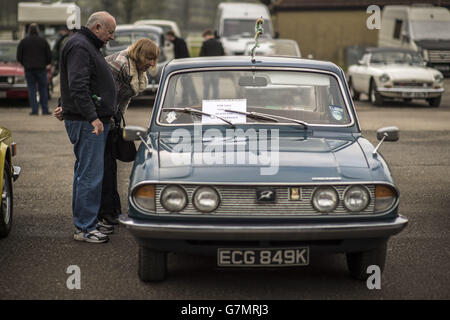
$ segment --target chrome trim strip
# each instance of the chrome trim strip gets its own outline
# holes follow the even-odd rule
[[[446,90],[444,88],[436,89],[413,88],[396,88],[398,87],[392,88],[385,88],[381,87],[376,89],[381,92],[385,92],[396,93],[396,92],[401,93],[405,92],[422,93],[442,93]]]
[[[346,223],[325,223],[301,224],[283,223],[266,225],[262,225],[243,223],[230,224],[210,223],[201,224],[197,223],[181,223],[177,222],[173,223],[150,221],[139,221],[131,219],[126,215],[122,214],[119,218],[120,223],[126,227],[136,238],[162,239],[205,240],[320,240],[360,238],[369,238],[388,237],[396,234],[400,232],[406,227],[408,220],[404,217],[400,216],[392,220],[372,222]]]
[[[359,123],[354,119],[353,114],[350,109],[350,105],[342,83],[340,79],[336,74],[336,73],[325,70],[317,69],[312,69],[301,67],[297,68],[293,67],[276,67],[264,66],[266,67],[258,66],[243,66],[239,67],[208,67],[207,70],[242,70],[247,71],[260,70],[269,70],[267,71],[275,70],[303,72],[320,73],[331,75],[336,79],[340,87],[342,96],[346,105],[347,111],[351,119],[350,124],[344,125],[320,124],[308,124],[309,126],[316,127],[332,127],[345,128],[353,126],[356,123],[359,129]],[[184,69],[175,71],[168,75],[168,76],[165,80],[163,90],[160,96],[159,106],[162,106],[164,102],[169,81],[171,77],[180,73],[205,71],[206,68],[194,68],[190,69]],[[156,117],[156,123],[158,126],[167,127],[192,126],[195,124],[163,124],[159,122],[162,107],[159,107]],[[292,121],[287,123],[264,123],[264,125],[270,125],[275,126],[284,125],[293,126]],[[201,124],[207,126],[217,126],[217,124]]]

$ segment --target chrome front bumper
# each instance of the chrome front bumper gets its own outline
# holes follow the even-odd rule
[[[408,222],[406,218],[401,216],[392,220],[373,222],[345,223],[298,223],[260,224],[238,223],[231,224],[217,223],[172,223],[152,221],[140,221],[129,218],[127,215],[122,214],[119,218],[120,223],[127,227],[135,238],[152,239],[173,239],[196,240],[306,240],[310,241],[315,240],[332,240],[366,238],[385,238],[396,234],[402,231],[406,226]]]
[[[378,90],[382,96],[394,98],[409,98],[420,99],[433,98],[441,96],[445,90],[444,88],[436,89],[414,88],[402,88],[398,87],[388,88],[380,87],[376,89]]]

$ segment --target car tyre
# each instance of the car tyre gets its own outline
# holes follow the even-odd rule
[[[1,194],[2,199],[0,209],[0,238],[6,237],[9,233],[11,229],[12,225],[13,211],[13,194],[11,174],[11,168],[8,162],[9,161],[5,161],[3,179],[3,184]]]
[[[360,98],[360,93],[356,91],[355,90],[352,83],[352,79],[350,77],[349,82],[349,87],[352,99],[355,101],[359,100]]]
[[[439,97],[427,99],[428,102],[431,107],[439,107],[441,102],[441,96],[439,96]]]
[[[369,95],[370,102],[374,105],[380,106],[384,103],[384,99],[381,95],[377,89],[377,87],[374,80],[372,78],[370,86]]]
[[[165,252],[159,251],[142,246],[139,246],[139,255],[138,274],[140,279],[145,282],[157,282],[165,280],[167,273],[167,253]]]
[[[379,267],[381,272],[384,270],[387,252],[387,240],[382,245],[372,250],[360,252],[351,252],[346,254],[347,262],[348,269],[350,274],[354,279],[361,280],[365,281],[371,275],[367,273],[367,268],[372,265],[375,265]]]

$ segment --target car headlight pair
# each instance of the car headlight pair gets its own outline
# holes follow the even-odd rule
[[[357,185],[350,187],[344,192],[343,201],[343,206],[350,212],[360,212],[366,209],[370,202],[370,194],[367,188],[363,186]],[[339,203],[339,196],[335,188],[328,186],[324,186],[316,189],[313,195],[312,200],[313,207],[318,211],[322,213],[329,213],[335,210]],[[382,212],[392,207],[397,198],[395,193],[392,188],[384,185],[377,185],[375,189],[375,205],[374,212]]]
[[[160,203],[167,211],[174,212],[180,212],[188,205],[188,197],[186,192],[182,187],[175,185],[170,185],[163,189],[160,196]],[[220,202],[220,198],[218,193],[213,187],[204,186],[196,189],[192,198],[192,202],[196,209],[201,212],[208,213],[216,210]],[[146,211],[155,212],[155,187],[152,185],[143,185],[134,191],[133,198],[137,206]]]

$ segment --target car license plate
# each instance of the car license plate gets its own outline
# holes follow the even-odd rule
[[[6,98],[7,96],[7,92],[5,91],[0,91],[0,98]]]
[[[402,97],[413,98],[423,98],[427,97],[427,93],[425,92],[403,92],[402,95]]]
[[[241,248],[219,248],[217,254],[217,262],[218,266],[225,267],[267,267],[290,266],[305,266],[309,264],[309,247],[297,247],[295,248],[259,248],[255,249]]]

